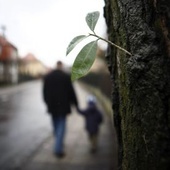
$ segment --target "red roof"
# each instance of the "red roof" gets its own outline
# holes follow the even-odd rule
[[[0,35],[0,61],[7,61],[15,59],[13,58],[14,52],[17,52],[17,48],[9,42],[8,41],[6,38]]]
[[[23,59],[22,57],[22,61],[27,62],[32,62],[39,61],[32,53],[28,53]]]

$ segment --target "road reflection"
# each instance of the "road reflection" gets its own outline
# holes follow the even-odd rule
[[[41,93],[41,85],[42,85],[40,81],[36,81],[22,86],[22,88],[19,87],[14,90],[9,92],[8,89],[5,94],[0,94],[0,169],[4,170],[10,168],[10,166],[16,166],[28,155],[49,135],[51,130],[49,117],[45,111],[44,102],[43,104]]]

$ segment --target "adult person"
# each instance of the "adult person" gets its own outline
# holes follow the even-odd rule
[[[58,61],[56,67],[57,68],[45,76],[44,80],[43,89],[43,97],[46,104],[48,113],[51,115],[54,132],[55,142],[54,148],[54,152],[57,157],[61,158],[65,156],[63,143],[64,143],[64,139],[66,127],[66,118],[69,113],[71,113],[71,106],[72,104],[76,106],[77,107],[78,106],[78,102],[76,96],[70,77],[67,73],[63,71],[63,63],[60,61]]]

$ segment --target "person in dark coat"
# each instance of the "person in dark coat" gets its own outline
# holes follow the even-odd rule
[[[94,97],[93,96],[89,96],[87,103],[87,108],[83,110],[79,108],[78,107],[78,112],[84,116],[85,118],[85,128],[88,134],[91,146],[91,152],[94,153],[96,151],[97,147],[97,141],[99,129],[99,127],[103,120],[102,112],[97,108],[96,102]]]
[[[71,80],[70,75],[63,71],[63,64],[60,60],[57,63],[57,69],[53,71],[46,75],[44,79],[43,90],[43,97],[46,104],[48,113],[51,115],[53,126],[55,139],[55,143],[54,152],[58,157],[62,157],[65,155],[64,152],[64,147],[63,145],[65,132],[66,126],[66,116],[71,113],[71,106],[72,104],[76,106],[77,107],[78,106],[78,102],[76,96]]]

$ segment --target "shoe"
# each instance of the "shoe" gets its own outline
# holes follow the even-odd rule
[[[55,156],[59,158],[61,158],[65,157],[65,153],[55,153]]]

